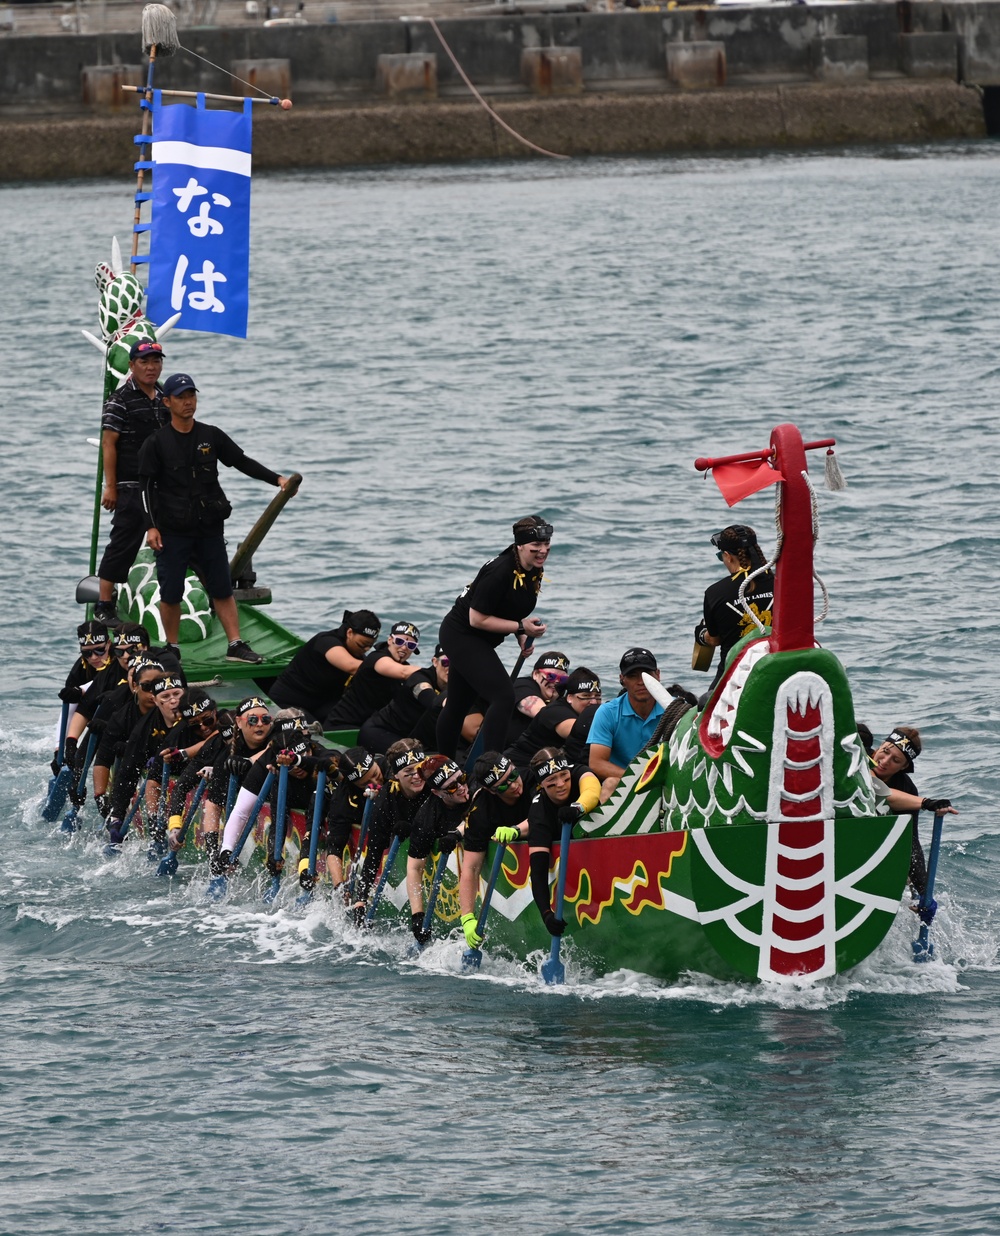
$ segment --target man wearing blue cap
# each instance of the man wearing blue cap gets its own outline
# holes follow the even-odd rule
[[[218,481],[218,464],[233,467],[247,475],[283,488],[288,480],[248,456],[222,429],[195,421],[198,389],[189,374],[173,374],[163,383],[163,402],[171,421],[143,444],[139,462],[148,544],[156,554],[160,596],[160,610],[166,641],[176,653],[186,570],[192,564],[198,569],[229,642],[226,660],[258,664],[264,659],[240,638],[238,614],[224,541],[224,523],[232,509]]]
[[[162,347],[156,340],[143,339],[133,344],[130,351],[129,376],[105,403],[102,418],[102,449],[104,482],[101,502],[104,509],[112,513],[111,535],[98,569],[99,599],[94,608],[94,617],[100,622],[116,621],[115,585],[125,581],[144,538],[146,529],[138,476],[139,452],[144,441],[168,420],[158,383],[164,359]]]

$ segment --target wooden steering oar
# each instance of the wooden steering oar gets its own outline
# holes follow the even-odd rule
[[[297,492],[302,480],[301,474],[293,473],[287,478],[286,484],[270,502],[253,526],[245,539],[239,545],[229,567],[231,580],[235,581],[239,579],[285,505]]]

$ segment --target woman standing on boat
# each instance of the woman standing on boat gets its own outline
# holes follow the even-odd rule
[[[440,752],[455,756],[464,719],[478,697],[489,702],[481,730],[484,749],[499,750],[505,745],[507,729],[515,702],[514,686],[496,651],[507,635],[514,634],[525,653],[547,629],[545,622],[531,616],[542,584],[544,564],[548,556],[553,528],[539,515],[524,517],[513,525],[514,542],[482,567],[473,582],[464,589],[443,621],[438,639],[449,660],[449,681],[447,699],[436,729]]]

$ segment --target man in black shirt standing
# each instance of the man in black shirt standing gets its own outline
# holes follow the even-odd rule
[[[142,481],[148,545],[156,552],[161,616],[167,643],[176,653],[186,569],[196,563],[229,642],[225,659],[256,664],[263,660],[241,637],[224,538],[224,522],[232,510],[218,480],[218,462],[283,489],[289,480],[245,455],[241,448],[218,427],[196,422],[197,389],[189,374],[173,374],[163,383],[163,402],[171,421],[146,441],[140,453],[139,474]]]
[[[164,408],[158,383],[164,359],[161,345],[154,340],[140,340],[130,350],[129,378],[105,402],[102,418],[102,447],[104,482],[101,503],[104,509],[113,513],[111,534],[99,567],[99,599],[94,608],[94,617],[103,623],[116,620],[115,584],[124,583],[145,536],[146,528],[138,475],[139,451],[146,438],[168,422],[168,414]]]

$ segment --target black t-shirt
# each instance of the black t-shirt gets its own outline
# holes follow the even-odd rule
[[[522,571],[518,565],[513,545],[483,565],[473,582],[464,589],[445,618],[444,623],[455,623],[497,648],[504,640],[505,634],[472,628],[469,621],[469,611],[474,608],[480,613],[509,620],[521,621],[533,612],[542,583],[543,569]]]
[[[154,432],[168,423],[169,417],[162,403],[162,390],[157,386],[152,400],[139,388],[131,373],[122,386],[113,392],[105,404],[102,417],[102,428],[119,434],[116,444],[116,480],[118,484],[127,483],[135,484],[138,480],[139,453],[144,442]]]
[[[127,679],[127,671],[122,670],[115,658],[111,664],[103,670],[99,672],[77,706],[78,713],[90,722],[99,712],[103,721],[109,720],[114,713],[126,703],[131,694]]]
[[[706,591],[704,599],[704,620],[710,634],[720,640],[720,660],[723,664],[729,652],[738,640],[749,633],[757,633],[757,628],[736,598],[746,572],[740,571],[713,584]],[[756,578],[753,593],[747,591],[745,599],[750,608],[766,626],[771,626],[774,582],[774,576],[769,570]]]
[[[283,707],[297,706],[311,712],[327,708],[339,701],[354,672],[339,669],[326,660],[326,654],[335,647],[346,647],[346,623],[336,629],[316,634],[297,652],[290,663],[275,682],[273,696]]]
[[[437,686],[437,673],[434,666],[418,670],[404,681],[399,682],[389,702],[379,710],[375,718],[381,727],[401,737],[409,736],[441,693]],[[426,709],[422,700],[428,701]]]
[[[570,733],[562,743],[567,757],[572,764],[589,764],[589,734],[592,723],[597,710],[600,706],[600,702],[594,702],[587,705],[583,712],[578,715]]]
[[[437,839],[458,826],[470,811],[470,802],[467,800],[454,806],[429,792],[414,818],[409,843],[409,857],[419,859],[428,857]]]
[[[251,458],[219,427],[194,421],[189,432],[181,433],[168,424],[153,434],[143,443],[139,457],[139,476],[143,484],[147,526],[179,535],[203,535],[219,530],[232,510],[218,480],[218,464],[234,468],[251,477],[276,485],[280,482],[277,474]]]
[[[481,787],[475,794],[466,829],[464,847],[469,852],[484,852],[497,828],[517,826],[527,818],[532,794],[525,788],[514,803],[507,803],[499,796]]]
[[[344,729],[360,727],[366,720],[389,702],[401,680],[381,675],[376,667],[387,658],[393,663],[397,664],[388,651],[388,643],[384,641],[372,650],[354,675],[336,707],[327,714],[326,725],[328,729]]]
[[[521,770],[526,769],[533,755],[544,746],[562,747],[565,741],[559,736],[556,727],[567,720],[576,720],[577,714],[564,699],[559,699],[545,706],[527,723],[518,740],[503,753]]]

